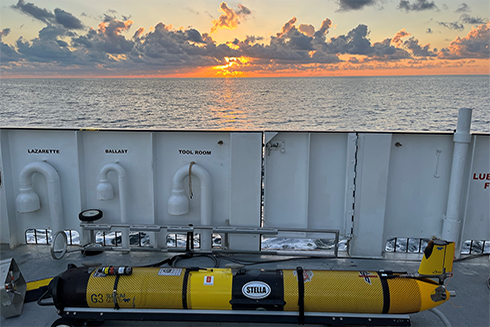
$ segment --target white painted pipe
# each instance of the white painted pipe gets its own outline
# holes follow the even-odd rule
[[[189,176],[189,172],[199,179],[201,187],[201,225],[206,226],[210,226],[212,222],[212,182],[211,177],[207,170],[201,166],[193,163],[191,168],[190,165],[186,165],[180,168],[175,174],[173,178],[172,194],[169,200],[168,212],[172,215],[182,215],[188,213],[188,206],[186,211],[185,208],[185,203],[182,197],[184,193],[184,181],[185,177]],[[201,231],[201,250],[210,251],[212,246],[212,231],[207,229]]]
[[[20,172],[20,193],[16,200],[17,211],[22,212],[31,212],[39,209],[39,207],[35,208],[32,210],[24,210],[22,207],[27,204],[21,200],[27,192],[35,194],[32,189],[32,177],[34,173],[41,173],[46,179],[50,214],[51,218],[51,225],[52,235],[55,235],[59,231],[63,231],[62,204],[60,181],[58,172],[49,164],[45,162],[36,162],[32,162],[26,165]]]
[[[101,170],[99,174],[99,183],[108,183],[108,174],[111,170],[117,173],[118,177],[119,191],[120,217],[122,224],[128,224],[129,222],[127,214],[127,185],[126,172],[124,168],[120,165],[116,163],[109,163],[104,166]],[[130,251],[129,232],[129,228],[121,228],[122,249],[126,251]],[[108,200],[106,199],[102,199],[98,198],[101,200]]]
[[[452,164],[450,181],[446,214],[443,221],[442,239],[456,243],[456,248],[459,249],[461,244],[461,232],[462,228],[461,219],[461,199],[465,175],[465,167],[469,144],[471,140],[470,130],[472,109],[466,108],[461,108],[459,112],[457,129],[454,135],[454,147]]]
[[[447,318],[440,310],[436,308],[431,308],[433,309],[428,310],[438,316],[444,325],[446,327],[452,327],[452,326],[450,322]]]

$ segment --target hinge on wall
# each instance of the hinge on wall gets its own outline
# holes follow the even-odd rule
[[[278,150],[282,153],[286,152],[285,151],[285,142],[281,140],[277,140],[279,141],[271,141],[267,143],[266,147],[267,151],[267,155],[269,156],[271,151],[274,150]]]
[[[345,236],[349,238],[353,236],[354,230],[355,204],[356,179],[357,173],[357,164],[358,142],[358,137],[357,133],[350,133],[348,136],[347,159],[346,185],[345,196]]]
[[[353,210],[352,211],[352,219],[351,236],[353,233],[354,225],[355,205],[356,182],[357,174],[358,151],[358,135],[356,132],[355,145],[355,150],[354,169],[353,189],[353,198],[354,200],[352,206]]]

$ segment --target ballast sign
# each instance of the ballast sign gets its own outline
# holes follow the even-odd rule
[[[195,150],[189,149],[179,149],[178,151],[180,155],[200,156],[212,155],[210,154],[212,154],[211,150],[201,149],[193,149]]]
[[[105,154],[126,154],[128,153],[128,149],[105,149]]]
[[[260,281],[251,281],[243,285],[242,290],[243,295],[251,299],[263,299],[269,296],[271,292],[271,288],[267,283]]]

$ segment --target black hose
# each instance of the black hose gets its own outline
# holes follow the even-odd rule
[[[55,305],[54,302],[43,303],[42,300],[48,297],[45,295],[48,295],[49,291],[50,290],[46,290],[37,301],[37,304],[40,306],[53,306]]]
[[[176,255],[172,257],[156,263],[145,265],[139,267],[159,267],[163,265],[167,264],[172,267],[175,267],[177,262],[181,260],[194,258],[197,257],[207,257],[213,260],[214,264],[214,268],[218,268],[220,264],[219,260],[217,256],[212,254],[200,254],[191,252],[189,253]]]
[[[192,254],[179,255],[174,257],[172,257],[176,259],[172,261],[171,264],[172,267],[175,267],[176,263],[180,260],[185,259],[190,259],[196,257],[206,257],[212,259],[214,263],[214,267],[212,268],[218,268],[220,264],[219,260],[217,256],[212,254],[196,254],[190,253]]]
[[[316,257],[309,257],[311,256],[305,257],[297,257],[278,260],[247,260],[231,258],[231,257],[224,255],[219,255],[226,260],[239,264],[248,265],[253,265],[271,263],[276,263],[292,261],[309,259],[313,259]]]

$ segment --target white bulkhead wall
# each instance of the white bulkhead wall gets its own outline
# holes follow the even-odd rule
[[[4,151],[7,155],[10,151],[9,150],[8,134],[7,131],[0,129],[0,223],[2,227],[0,229],[0,242],[10,244],[8,245],[14,246],[18,244],[17,229],[16,223],[14,219],[8,219],[8,217],[15,217],[15,208],[7,204],[14,202],[13,198],[14,194],[11,190],[13,190],[10,162],[8,158],[4,158]]]
[[[447,192],[452,150],[451,134],[403,134],[381,133],[302,133],[280,132],[271,139],[265,150],[265,180],[264,225],[270,227],[337,229],[344,238],[352,238],[349,245],[350,254],[356,256],[382,257],[387,238],[394,237],[428,238],[441,235],[442,219],[447,201]]]
[[[268,227],[323,229],[338,229],[342,235],[350,234],[350,225],[345,223],[346,219],[351,220],[352,213],[350,200],[352,196],[353,174],[356,143],[352,141],[349,133],[303,133],[279,132],[268,144],[265,149],[265,183],[264,206],[264,225]]]
[[[200,182],[198,178],[192,178],[193,197],[190,201],[190,213],[183,216],[173,216],[168,214],[167,206],[172,186],[172,177],[180,167],[194,161],[211,173],[213,188],[212,194],[213,208],[211,223],[215,226],[224,226],[228,222],[237,226],[260,226],[261,196],[262,133],[196,132],[99,131],[2,129],[0,142],[2,183],[0,187],[0,210],[2,226],[1,242],[14,246],[25,242],[25,231],[30,228],[51,229],[46,180],[41,174],[35,173],[32,179],[33,189],[39,195],[41,206],[39,210],[28,213],[16,213],[15,200],[19,192],[19,174],[23,167],[34,161],[46,162],[58,171],[61,183],[63,228],[81,231],[78,215],[82,210],[93,208],[102,210],[104,214],[98,224],[122,224],[119,181],[116,171],[109,169],[107,176],[115,194],[111,199],[99,200],[96,192],[101,170],[109,164],[124,168],[127,199],[125,206],[127,219],[126,223],[132,225],[154,225],[177,226],[200,225]],[[259,237],[241,237],[252,250],[259,250]],[[155,239],[161,241],[158,246],[165,247],[164,230],[161,237]],[[189,188],[185,192],[189,197]],[[233,152],[231,145],[234,141]]]
[[[193,162],[201,166],[211,175],[212,185],[212,205],[213,209],[212,220],[213,224],[223,225],[228,216],[229,206],[230,196],[229,192],[231,163],[230,152],[230,133],[212,132],[207,133],[195,132],[170,132],[155,134],[155,157],[154,161],[156,174],[156,194],[157,204],[156,208],[158,213],[157,223],[171,225],[201,224],[200,205],[200,180],[195,176],[191,176],[192,200],[189,196],[189,177],[184,178],[184,190],[189,200],[190,210],[185,216],[173,216],[168,213],[167,203],[171,193],[173,176],[180,168]]]
[[[124,203],[128,222],[135,224],[153,224],[153,209],[154,205],[153,186],[151,132],[137,132],[103,131],[93,132],[85,131],[79,132],[80,162],[80,177],[82,188],[82,210],[89,209],[99,209],[103,211],[103,218],[98,222],[106,224],[121,223],[121,212],[119,180],[116,170],[109,170],[107,174],[108,180],[114,190],[114,197],[109,200],[98,200],[96,190],[99,183],[99,176],[103,167],[109,164],[117,164],[125,170],[126,194],[129,203]]]
[[[462,240],[490,240],[490,144],[490,135],[473,135],[469,151],[467,168],[464,176],[468,176],[465,188],[468,192],[463,192],[462,207],[463,212],[462,219],[463,221]]]
[[[101,209],[104,213],[101,224],[120,223],[118,176],[113,170],[107,174],[114,191],[114,199],[98,201],[96,193],[100,170],[107,164],[118,164],[126,171],[128,199],[127,208],[128,223],[136,225],[200,225],[200,180],[192,177],[193,196],[188,214],[181,216],[170,215],[167,208],[172,186],[172,178],[177,170],[193,161],[208,171],[212,180],[212,226],[260,226],[262,214],[266,227],[287,228],[337,229],[342,237],[350,239],[349,251],[352,256],[382,257],[386,240],[393,237],[428,238],[441,235],[443,217],[446,209],[453,147],[453,133],[348,133],[185,131],[108,131],[46,130],[0,128],[0,194],[1,242],[14,246],[25,242],[24,233],[27,228],[51,228],[46,178],[37,172],[32,177],[33,188],[41,200],[41,209],[30,213],[17,213],[14,200],[19,193],[19,173],[29,162],[46,162],[59,173],[61,187],[64,228],[80,231],[78,216],[80,211],[91,208]],[[490,228],[490,134],[474,134],[470,142],[461,202],[462,231],[461,239],[488,240]],[[230,247],[236,249],[259,250],[259,236],[230,235]],[[165,236],[153,238],[157,246],[165,247]],[[262,182],[262,169],[266,176]],[[188,186],[188,177],[183,183]]]
[[[429,238],[433,236],[441,237],[442,217],[445,212],[447,204],[447,196],[451,167],[453,148],[452,135],[444,134],[394,134],[392,138],[391,147],[390,165],[387,204],[384,238],[396,237]]]
[[[383,245],[386,241],[383,236],[386,215],[388,187],[389,182],[388,175],[390,168],[390,157],[392,137],[391,133],[381,134],[374,133],[370,134],[363,133],[358,135],[358,145],[356,169],[355,192],[354,217],[353,237],[350,242],[349,253],[354,256],[381,257]]]
[[[229,224],[233,226],[247,226],[260,227],[261,221],[262,191],[262,133],[258,132],[254,133],[230,133],[230,139],[231,163],[229,193],[230,193],[229,212]],[[238,235],[229,235],[229,245],[231,250],[251,250],[256,251],[260,250],[260,235]]]
[[[18,213],[15,207],[15,199],[19,193],[20,183],[19,175],[22,169],[28,164],[34,162],[45,162],[55,169],[60,178],[60,185],[62,197],[62,226],[66,229],[79,229],[78,215],[80,206],[80,186],[78,176],[78,162],[77,143],[75,135],[72,131],[50,130],[39,131],[33,130],[11,130],[7,134],[3,133],[2,139],[7,138],[8,146],[2,146],[3,174],[9,176],[5,178],[6,185],[12,186],[5,189],[6,194],[5,201],[7,208],[7,217],[2,216],[2,226],[9,226],[9,240],[2,239],[2,243],[8,243],[12,246],[25,242],[25,231],[31,228],[52,229],[51,222],[50,202],[46,177],[39,173],[33,173],[32,178],[32,187],[40,199],[40,209],[30,213]],[[71,176],[72,178],[64,178],[60,176]],[[4,171],[7,166],[10,171]]]

